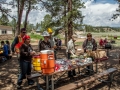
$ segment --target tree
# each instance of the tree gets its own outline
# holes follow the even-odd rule
[[[52,17],[48,14],[46,15],[45,15],[44,19],[41,23],[41,30],[39,31],[43,32],[43,31],[48,29],[49,28],[53,28],[52,23],[51,25],[52,21]]]
[[[119,4],[118,8],[116,10],[117,12],[115,14],[113,14],[113,16],[112,16],[112,20],[114,20],[117,19],[118,17],[120,17],[120,3]],[[119,1],[120,2],[120,1]]]
[[[15,37],[15,31],[17,24],[16,19],[12,19],[12,21],[8,24],[13,27],[13,32]]]
[[[7,26],[9,22],[9,21],[8,17],[4,14],[2,14],[2,16],[0,18],[0,24],[2,25],[6,25]]]
[[[64,37],[69,38],[67,37],[72,36],[73,32],[73,29],[71,28],[75,27],[75,25],[78,21],[80,24],[82,20],[81,19],[82,17],[83,19],[82,14],[80,11],[81,8],[84,7],[84,3],[80,3],[82,2],[79,0],[47,0],[47,2],[45,4],[45,8],[46,8],[49,13],[50,11],[50,13],[52,17],[53,25],[56,27],[61,26],[66,29],[68,30],[65,30],[65,34],[66,36]]]
[[[24,28],[28,27],[27,26],[27,22],[29,13],[33,10],[39,10],[37,4],[40,4],[38,3],[42,1],[40,0],[27,0],[25,3],[25,8],[26,12],[25,21],[24,20],[25,24],[24,22]]]

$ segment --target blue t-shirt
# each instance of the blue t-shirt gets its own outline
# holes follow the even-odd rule
[[[8,46],[5,44],[3,47],[3,53],[6,57],[8,54]]]

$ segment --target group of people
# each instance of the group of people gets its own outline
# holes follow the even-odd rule
[[[0,57],[0,61],[3,62],[7,60],[11,59],[10,53],[11,53],[10,47],[10,43],[7,39],[6,41],[1,41],[0,52],[1,50]]]
[[[106,43],[108,43],[107,38],[103,39],[101,38],[99,42],[99,46],[102,48],[104,48]]]
[[[36,53],[33,49],[30,43],[30,37],[31,36],[27,35],[26,30],[27,29],[23,28],[22,27],[20,35],[16,36],[13,42],[12,43],[11,47],[13,55],[16,51],[17,54],[19,67],[19,75],[17,83],[17,88],[19,89],[21,88],[22,80],[27,78],[28,82],[28,85],[33,85],[34,83],[35,82],[31,79],[28,79],[27,76],[29,76],[31,73],[31,66],[32,56],[36,54]],[[53,50],[54,52],[55,61],[57,59],[56,54],[57,53],[56,49],[58,48],[56,44],[55,38],[52,36],[53,32],[51,29],[49,29],[47,30],[42,33],[43,39],[44,40],[40,40],[39,43],[38,48],[39,46],[39,53],[42,50]],[[90,33],[87,34],[87,39],[84,41],[82,46],[85,53],[86,52],[88,51],[86,50],[91,50],[93,51],[97,49],[97,44],[95,40],[95,39],[92,38],[92,34]],[[66,53],[67,51],[67,58],[70,59],[71,59],[71,55],[74,54],[75,54],[76,51],[75,44],[74,44],[76,40],[75,40],[73,36],[70,36],[67,45]],[[75,75],[76,75],[75,70],[73,70],[68,72],[68,76],[71,77]],[[86,68],[90,68],[89,66]]]
[[[28,85],[33,85],[34,83],[35,82],[31,79],[30,79],[26,77],[30,75],[31,75],[31,66],[32,56],[36,54],[36,53],[33,49],[30,43],[30,37],[31,36],[27,35],[26,30],[27,29],[23,28],[22,27],[20,35],[16,36],[13,42],[12,43],[11,47],[13,55],[16,51],[17,54],[19,67],[19,75],[17,83],[17,88],[20,89],[21,89],[21,85],[24,78],[25,79],[27,78],[28,82]],[[56,60],[56,48],[57,48],[54,37],[52,35],[53,31],[51,29],[47,29],[49,30],[43,32],[42,35],[44,38],[44,39],[39,41],[39,46],[38,44],[39,49],[39,53],[42,50],[53,50],[54,52],[55,58]]]
[[[85,53],[90,50],[93,51],[97,50],[97,43],[95,39],[93,37],[92,39],[92,34],[90,33],[87,34],[87,39],[83,42],[82,47],[84,51],[84,53]],[[75,44],[74,44],[76,40],[75,39],[72,35],[70,38],[69,36],[69,40],[68,40],[66,52],[67,52],[67,58],[70,59],[71,59],[71,55],[74,55],[76,52]],[[72,70],[68,72],[68,77],[72,77],[76,75],[76,74],[75,70]],[[87,70],[88,68],[87,74],[91,73],[90,72],[89,68],[90,69],[94,69],[90,66],[87,66]]]

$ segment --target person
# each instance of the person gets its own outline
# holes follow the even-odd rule
[[[3,49],[3,56],[5,56],[8,61],[8,48],[4,41],[1,41],[1,45]]]
[[[49,40],[49,33],[46,31],[45,30],[42,34],[42,36],[45,38],[40,42],[39,47],[39,51],[44,50],[53,50],[51,46],[51,44]],[[46,82],[46,77],[44,79]],[[50,80],[49,82],[51,82]]]
[[[6,39],[6,44],[8,48],[8,54],[12,53],[11,52],[10,47],[10,42],[7,40]]]
[[[47,29],[49,30],[47,30],[50,36],[49,35],[49,40],[51,44],[51,48],[53,48],[54,52],[55,61],[57,59],[57,55],[56,57],[57,51],[56,52],[57,46],[56,45],[55,38],[51,35],[53,34],[53,30],[49,28]]]
[[[18,71],[18,76],[19,74],[21,71],[20,72],[20,68],[19,55],[20,57],[19,53],[19,49],[24,42],[23,38],[26,34],[26,29],[25,28],[21,28],[21,30],[20,35],[17,35],[14,39],[11,45],[11,48],[12,54],[15,54],[15,51],[17,53],[18,65],[19,65],[18,68],[19,66]]]
[[[59,49],[61,49],[62,44],[62,40],[60,38],[59,40]]]
[[[26,35],[23,37],[24,43],[21,45],[20,50],[20,67],[21,71],[17,82],[17,88],[20,89],[21,88],[22,80],[26,78],[26,74],[27,76],[31,75],[31,66],[32,56],[35,55],[36,52],[34,51],[33,50],[30,43],[30,36]],[[35,82],[31,79],[28,79],[27,77],[28,83],[28,85],[33,85],[34,83]]]
[[[104,40],[101,38],[99,42],[100,47],[103,48],[104,46]]]
[[[11,45],[11,48],[13,55],[15,52],[19,54],[19,50],[20,46],[24,43],[23,38],[26,34],[26,29],[24,28],[22,28],[19,36],[18,34],[14,39]]]
[[[70,59],[71,59],[71,55],[74,54],[75,54],[76,49],[75,48],[74,42],[76,41],[73,37],[72,35],[70,38],[69,36],[69,40],[67,44],[67,49],[66,50],[67,54],[67,58]],[[68,73],[68,77],[72,77],[76,75],[75,70],[70,71]]]
[[[107,42],[108,44],[108,41],[106,37],[104,40],[104,46]]]
[[[90,33],[87,34],[87,38],[83,43],[82,47],[84,51],[84,53],[85,53],[90,50],[90,51],[94,51],[97,50],[97,41],[96,43],[95,39],[92,38],[92,34]],[[85,73],[90,74],[90,70],[88,69],[92,69],[93,71],[93,65],[89,65],[91,66],[87,66],[87,72]]]
[[[42,41],[42,37],[39,41],[38,45],[38,49],[40,52],[40,44]]]
[[[9,54],[11,54],[10,46],[10,42],[7,40],[6,39],[6,44],[8,48],[8,59],[11,59],[13,57]]]
[[[97,41],[96,43],[95,39],[92,38],[92,34],[90,33],[88,33],[87,36],[87,38],[83,43],[82,47],[85,53],[87,50],[92,50],[93,51],[97,50]]]
[[[41,41],[39,45],[39,51],[44,50],[48,50],[52,49],[51,46],[51,44],[49,40],[49,33],[46,31],[45,30],[42,34],[42,35],[44,38],[45,39]]]

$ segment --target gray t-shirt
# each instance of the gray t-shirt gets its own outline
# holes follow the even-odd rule
[[[51,42],[51,47],[54,47],[55,46],[55,42],[54,37],[51,37],[49,40],[50,44]]]
[[[86,49],[88,50],[92,50],[93,48],[93,46],[92,41],[88,41],[87,44]]]

